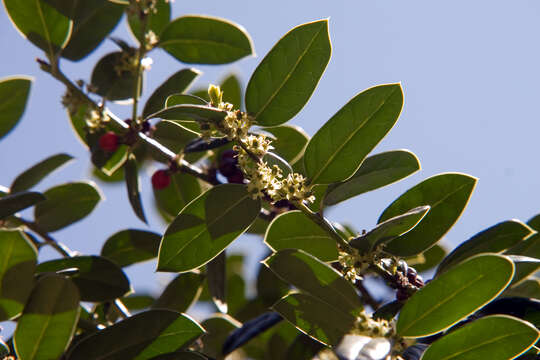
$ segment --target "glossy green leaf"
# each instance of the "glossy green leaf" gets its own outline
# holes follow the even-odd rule
[[[10,188],[11,192],[15,193],[28,190],[38,183],[49,174],[63,165],[73,159],[73,157],[67,154],[61,153],[48,157],[25,171],[16,177]]]
[[[147,223],[146,217],[144,213],[140,192],[141,191],[139,183],[139,179],[137,165],[137,161],[134,155],[130,154],[126,163],[124,167],[125,179],[128,196],[129,201],[133,210],[139,219],[145,223]]]
[[[143,117],[146,117],[166,107],[166,99],[171,95],[187,91],[196,78],[201,75],[201,72],[195,69],[188,68],[186,69],[182,69],[171,76],[152,93],[145,104],[143,112]]]
[[[519,255],[531,257],[536,258],[540,258],[540,234],[537,233],[530,236],[525,240],[518,243],[509,249],[505,251],[505,254],[514,255]]]
[[[97,48],[107,36],[116,26],[119,22],[125,9],[125,5],[105,0],[94,0],[90,2],[83,0],[66,1],[64,0],[44,0],[47,2],[54,4],[59,11],[73,21],[73,27],[69,41],[66,47],[61,51],[61,56],[73,61],[78,61],[84,58]]]
[[[354,316],[359,314],[363,307],[358,295],[351,283],[344,279],[338,272],[328,265],[304,251],[295,249],[285,249],[273,254],[262,262],[263,264],[270,268],[278,277],[291,284],[303,292],[308,294],[343,312]]]
[[[97,302],[113,300],[123,296],[130,291],[129,281],[120,267],[111,261],[105,258],[97,256],[76,256],[76,257],[47,261],[38,265],[37,272],[41,273],[54,272],[75,268],[79,270],[73,276],[73,281],[79,289],[81,300],[86,301]]]
[[[80,311],[79,304],[80,300],[77,288],[72,281],[64,277],[56,275],[50,275],[42,278],[37,282],[31,293],[22,315],[18,321],[14,336],[14,344],[17,355],[20,360],[58,359],[67,347],[75,331]]]
[[[327,184],[346,180],[355,174],[366,157],[395,124],[400,114],[403,104],[403,92],[400,84],[389,84],[373,87],[362,92],[354,97],[320,128],[310,141],[305,151],[304,160],[305,169],[312,184]]]
[[[103,163],[96,161],[95,153],[92,154],[92,160],[95,166],[96,166],[107,176],[111,177],[117,173],[123,166],[127,162],[128,158],[128,154],[130,150],[130,147],[126,145],[120,145],[116,151],[112,154],[108,153],[105,155]],[[125,176],[125,170],[124,172],[124,178]]]
[[[241,326],[241,324],[233,318],[224,314],[216,314],[204,321],[200,324],[206,329],[206,333],[202,338],[204,353],[209,356],[216,359],[223,358],[222,349],[226,339],[233,330],[235,330]]]
[[[206,265],[206,272],[208,289],[214,303],[220,312],[227,313],[228,306],[227,305],[227,295],[226,290],[227,290],[226,251],[223,251]]]
[[[0,139],[10,132],[17,124],[21,118],[25,110],[33,78],[27,77],[19,77],[12,77],[4,78],[0,80],[0,107]]]
[[[47,1],[43,0],[3,0],[5,7],[10,18],[13,23],[23,36],[35,45],[45,51],[50,58],[55,58],[58,53],[66,44],[71,34],[72,26],[72,21],[61,13]]]
[[[223,64],[232,62],[254,53],[253,46],[249,36],[243,27],[226,20],[214,17],[204,16],[184,16],[176,19],[167,25],[161,34],[160,41],[158,45],[174,57],[179,60],[185,63],[212,64]]]
[[[201,194],[201,185],[194,176],[179,172],[171,175],[171,183],[165,189],[157,189],[153,188],[154,197],[159,208],[168,216],[173,220],[185,206],[194,199]]]
[[[252,199],[245,186],[237,184],[226,184],[213,187],[188,204],[168,227],[163,237],[159,253],[158,264],[158,271],[186,272],[197,268],[205,264],[216,256],[247,229],[256,218],[260,210],[260,201]]]
[[[265,306],[270,307],[289,292],[290,286],[276,275],[268,268],[266,266],[260,265],[256,283],[257,293],[257,298],[261,300]]]
[[[514,262],[515,268],[515,272],[514,276],[512,280],[512,285],[519,284],[523,280],[537,272],[540,268],[540,259],[525,256],[517,255],[506,255]]]
[[[294,171],[293,170],[289,163],[278,155],[271,152],[267,152],[263,157],[263,161],[266,162],[269,167],[272,168],[275,166],[277,166],[282,170],[282,174],[285,179],[289,174],[290,174]]]
[[[224,119],[228,112],[208,106],[184,104],[185,105],[174,105],[161,110],[148,116],[147,119],[158,118],[169,120],[186,120],[202,122],[210,122]]]
[[[265,235],[265,242],[273,251],[277,251],[285,249],[300,249],[318,258],[322,261],[336,261],[338,256],[337,246],[335,240],[326,232],[300,211],[289,211],[278,216],[272,221]]]
[[[152,296],[143,294],[139,295],[135,294],[132,294],[128,296],[121,299],[122,303],[131,311],[136,310],[141,310],[149,307],[156,301]]]
[[[0,199],[0,220],[12,215],[18,212],[27,208],[35,205],[46,200],[45,196],[38,192],[22,192],[11,195],[7,195],[1,198]]]
[[[146,26],[145,28],[146,32],[151,31],[159,38],[160,34],[169,23],[171,15],[171,8],[170,1],[166,0],[157,0],[155,3],[155,8],[146,15]],[[139,42],[144,38],[141,21],[138,13],[128,12],[127,17],[130,31]]]
[[[127,229],[116,233],[107,239],[101,250],[101,256],[105,257],[122,267],[149,260],[157,256],[161,236],[156,233],[142,230],[132,229]]]
[[[276,137],[271,144],[275,149],[274,151],[292,165],[301,158],[309,140],[309,137],[299,126],[285,125],[280,126],[264,128],[265,131],[270,133]]]
[[[485,317],[468,324],[444,336],[431,344],[422,357],[423,360],[435,360],[446,359],[450,360],[479,359],[502,360],[512,359],[524,352],[536,342],[540,335],[537,329],[529,323],[513,317],[498,315]]]
[[[157,309],[136,314],[105,329],[89,336],[80,341],[68,355],[67,360],[105,360],[122,359],[145,360],[163,354],[170,353],[187,346],[204,333],[204,329],[190,318],[174,311]]]
[[[151,307],[155,309],[167,309],[186,313],[190,306],[196,302],[202,290],[202,285],[204,278],[201,274],[189,272],[191,273],[184,273],[179,275],[170,282],[156,301]]]
[[[408,337],[418,337],[427,336],[446,329],[483,306],[497,296],[510,282],[514,273],[514,264],[506,257],[493,254],[487,254],[473,257],[457,265],[430,282],[408,300],[400,313],[396,327],[399,336]]]
[[[122,68],[124,53],[120,51],[107,54],[98,61],[93,70],[91,78],[91,85],[96,89],[96,93],[104,97],[108,100],[123,100],[132,98],[137,84],[137,75],[133,72]]]
[[[497,224],[477,234],[461,244],[448,255],[439,266],[437,270],[437,274],[442,273],[457,264],[468,258],[481,253],[499,253],[515,245],[533,233],[532,229],[518,220],[509,220]]]
[[[271,307],[301,331],[326,345],[334,346],[338,344],[340,339],[346,334],[354,328],[356,318],[348,313],[340,311],[334,307],[310,295],[299,293],[287,295]]]
[[[523,281],[516,285],[511,286],[504,291],[503,296],[512,297],[523,297],[527,298],[540,299],[540,279],[536,278],[528,279]]]
[[[56,186],[47,190],[44,194],[46,200],[41,202],[36,206],[34,211],[35,221],[41,230],[49,232],[58,230],[84,218],[89,215],[101,199],[101,195],[93,184],[78,182],[74,182]]]
[[[330,185],[327,190],[324,199],[325,205],[333,205],[369,191],[377,189],[401,180],[420,170],[420,164],[418,158],[412,152],[405,150],[397,150],[380,153],[366,158],[352,177],[346,181]]]
[[[197,96],[189,94],[174,93],[166,98],[165,107],[169,107],[177,105],[189,104],[198,105],[209,106],[209,102],[204,98]]]
[[[86,117],[89,110],[89,105],[83,104],[76,109],[76,111],[66,111],[69,118],[71,127],[75,133],[76,137],[84,146],[88,148],[89,146],[86,136]]]
[[[231,74],[221,81],[220,87],[223,92],[223,101],[233,104],[233,109],[240,109],[242,105],[242,87],[240,82],[237,76],[233,74]]]
[[[33,276],[37,260],[37,251],[28,238],[24,233],[18,230],[0,230],[0,321],[4,321],[12,318],[20,314],[32,289],[34,280]]]
[[[387,244],[384,250],[392,254],[405,257],[415,255],[428,249],[441,239],[457,220],[466,206],[478,179],[468,175],[459,173],[444,173],[430,177],[407,191],[385,209],[377,222],[382,222],[388,219],[401,214],[415,207],[427,205],[432,207],[429,212],[419,225],[409,232]]]
[[[404,234],[410,231],[418,225],[430,210],[430,206],[421,206],[412,209],[403,214],[391,218],[380,223],[373,229],[367,233],[351,240],[350,244],[364,253],[370,252],[378,246],[383,245]]]
[[[180,352],[176,352],[159,355],[150,359],[151,360],[207,360],[209,359],[205,356],[197,352],[189,351],[178,351]]]
[[[308,23],[295,27],[282,38],[278,42],[263,59],[254,72],[249,81],[245,96],[246,110],[253,116],[258,124],[264,126],[275,126],[285,123],[298,113],[308,101],[315,89],[329,61],[331,53],[331,46],[328,31],[328,19]]]
[[[408,265],[414,267],[418,272],[422,272],[427,271],[435,267],[440,264],[447,254],[447,250],[443,246],[436,244],[427,250],[423,252],[412,257],[408,257],[404,259]]]

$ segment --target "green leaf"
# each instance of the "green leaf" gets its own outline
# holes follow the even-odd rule
[[[287,125],[280,125],[282,126],[264,128],[264,131],[269,132],[277,138],[272,141],[272,145],[275,149],[275,152],[291,164],[293,164],[301,158],[309,140],[309,136],[304,131],[304,130],[297,126]]]
[[[13,318],[21,313],[33,286],[33,276],[37,260],[37,251],[28,238],[24,233],[18,230],[0,230],[0,321],[4,321]]]
[[[167,309],[186,313],[190,306],[196,302],[200,295],[202,290],[202,285],[204,278],[201,274],[195,273],[185,273],[179,275],[169,283],[160,296],[152,306],[155,309]]]
[[[89,215],[101,199],[101,195],[93,184],[78,182],[74,182],[56,186],[47,190],[44,194],[46,200],[39,203],[34,210],[35,221],[39,228],[44,231],[50,232],[58,230],[84,218]]]
[[[146,217],[144,211],[140,194],[140,189],[138,172],[137,165],[137,161],[134,155],[130,154],[126,163],[124,167],[125,179],[128,196],[129,201],[133,210],[139,219],[145,223],[147,223]]]
[[[457,220],[467,204],[477,181],[474,177],[459,173],[444,173],[430,177],[407,191],[385,209],[378,221],[379,223],[419,206],[428,205],[432,207],[429,212],[419,225],[409,232],[387,244],[385,251],[391,254],[404,257],[418,254],[428,249],[441,239]]]
[[[86,118],[90,107],[86,104],[82,104],[75,110],[77,111],[72,112],[68,110],[66,111],[70,120],[70,124],[72,128],[75,133],[77,138],[84,146],[88,148],[89,146],[87,139],[86,132]]]
[[[26,107],[31,85],[33,79],[29,77],[12,77],[4,78],[0,80],[0,107],[0,139],[6,135],[16,126],[23,114]]]
[[[160,37],[160,41],[158,45],[178,60],[187,63],[210,64],[223,64],[232,62],[251,54],[254,52],[251,40],[244,28],[238,25],[226,20],[214,17],[202,16],[184,16],[174,20],[165,27]]]
[[[523,281],[516,285],[514,285],[504,291],[503,296],[508,297],[523,297],[527,298],[540,299],[540,279],[536,278],[528,279]]]
[[[497,315],[482,318],[466,325],[444,336],[431,344],[422,357],[423,360],[456,359],[479,359],[502,360],[513,359],[536,343],[540,335],[537,329],[529,323],[513,317],[507,316]]]
[[[161,236],[156,233],[142,230],[132,229],[127,229],[116,233],[107,239],[101,250],[101,256],[105,257],[122,267],[149,260],[157,256]]]
[[[517,255],[506,255],[514,262],[515,268],[515,273],[511,285],[515,285],[520,283],[523,280],[537,272],[538,269],[540,269],[540,259],[525,256]]]
[[[37,204],[46,200],[46,198],[43,194],[36,192],[23,192],[15,194],[5,196],[0,199],[0,220],[12,215],[20,211]]]
[[[303,24],[294,28],[281,38],[260,63],[249,80],[245,96],[246,110],[253,116],[258,124],[264,126],[275,126],[285,123],[298,113],[308,101],[315,89],[329,61],[331,53],[331,46],[328,31],[328,19]]]
[[[73,22],[44,0],[3,0],[5,7],[10,18],[13,23],[23,36],[35,45],[45,51],[50,58],[55,58],[59,52],[67,43],[71,34]]]
[[[196,78],[200,76],[201,72],[195,69],[187,68],[189,69],[183,69],[177,72],[170,77],[153,92],[148,99],[144,107],[143,113],[143,117],[146,117],[164,108],[165,108],[167,98],[171,95],[187,91]],[[164,0],[160,0],[161,3]]]
[[[163,237],[159,253],[158,264],[158,271],[186,272],[204,265],[215,257],[248,228],[257,216],[260,210],[260,200],[252,200],[245,186],[237,184],[226,184],[213,187],[188,204],[168,227]]]
[[[265,242],[274,252],[285,249],[300,249],[318,258],[322,261],[336,261],[338,257],[338,253],[335,240],[326,232],[300,211],[289,211],[278,216],[272,221],[265,235]]]
[[[518,220],[509,220],[497,224],[477,234],[461,244],[446,257],[439,266],[436,274],[440,274],[457,264],[468,258],[481,253],[499,253],[517,244],[534,232],[531,228]]]
[[[206,272],[208,289],[214,303],[220,312],[227,313],[228,306],[227,305],[226,289],[227,283],[226,260],[226,251],[223,251],[206,265]]]
[[[119,22],[123,14],[125,7],[124,5],[105,0],[95,0],[91,2],[80,0],[69,1],[61,0],[45,0],[46,2],[53,3],[60,12],[73,21],[73,27],[69,41],[66,47],[61,51],[61,56],[73,61],[78,61],[84,58],[97,48],[107,36],[116,26]]]
[[[233,74],[231,74],[221,81],[220,87],[223,92],[223,101],[233,104],[233,109],[240,109],[242,105],[242,87],[240,82],[237,76]]]
[[[202,122],[209,122],[223,120],[227,114],[227,112],[213,107],[201,105],[196,105],[184,104],[182,105],[176,105],[168,107],[150,115],[145,119],[159,118],[169,120],[186,120]]]
[[[128,296],[121,299],[122,303],[130,310],[141,310],[149,307],[153,304],[155,300],[152,296],[148,295],[133,295],[133,294]]]
[[[497,296],[510,282],[514,273],[513,263],[506,257],[493,254],[475,256],[457,265],[430,282],[424,287],[413,295],[407,302],[400,313],[396,327],[398,335],[404,337],[421,337],[431,335],[446,329],[485,305]]]
[[[289,292],[290,286],[273,273],[270,269],[265,266],[260,265],[256,283],[257,291],[257,297],[266,307],[270,307]]]
[[[171,8],[170,1],[166,0],[157,0],[155,3],[155,10],[149,12],[146,16],[146,32],[151,31],[159,38],[160,34],[169,23],[171,15]],[[130,31],[139,42],[143,39],[145,34],[143,34],[141,21],[138,12],[127,12],[127,18]]]
[[[8,346],[4,341],[0,340],[0,356],[4,357],[4,358],[8,356],[10,352],[10,350]]]
[[[431,269],[437,266],[444,258],[447,254],[446,249],[442,246],[437,244],[422,253],[419,254],[412,257],[408,257],[404,259],[408,265],[413,267],[419,272],[423,272]]]
[[[38,183],[49,174],[74,158],[67,154],[61,153],[48,157],[25,171],[16,177],[10,188],[11,193],[15,193],[28,190]]]
[[[356,319],[353,315],[342,311],[312,296],[300,293],[290,294],[278,301],[272,308],[280,314],[298,329],[308,335],[326,345],[333,346],[337,345],[342,337],[353,329]]]
[[[403,92],[400,84],[389,84],[373,87],[362,92],[354,97],[320,128],[310,141],[305,151],[304,163],[307,174],[312,184],[327,184],[346,180],[355,174],[366,157],[395,124],[401,112],[403,104]]]
[[[269,167],[273,169],[274,165],[279,167],[282,171],[282,174],[285,179],[289,174],[293,173],[293,170],[289,163],[285,160],[277,155],[271,152],[267,152],[263,157],[262,161],[266,162]]]
[[[50,275],[42,278],[36,284],[31,293],[22,315],[18,321],[14,336],[14,344],[18,359],[25,360],[58,359],[67,347],[75,331],[80,312],[79,303],[80,299],[76,286],[69,279],[56,275]]]
[[[124,359],[143,360],[150,359],[156,356],[172,352],[187,346],[204,333],[204,329],[190,318],[174,311],[159,309],[155,309],[137,314],[104,329],[85,338],[78,343],[68,355],[67,360],[103,360]]]
[[[126,145],[120,145],[114,153],[105,155],[103,165],[100,161],[96,161],[95,153],[92,154],[92,160],[95,166],[99,167],[100,170],[107,176],[112,177],[126,163],[128,158],[128,154],[130,150],[130,147]],[[100,149],[102,152],[104,151]]]
[[[416,227],[428,213],[430,206],[421,206],[412,209],[401,215],[396,216],[378,224],[376,227],[364,235],[361,235],[351,240],[350,245],[358,249],[364,254],[373,250],[378,246],[383,245],[410,231]]]
[[[537,233],[532,235],[525,240],[518,243],[506,251],[505,250],[505,254],[514,255],[521,255],[536,258],[540,258],[540,234]]]
[[[194,176],[179,172],[171,175],[171,183],[165,189],[159,189],[153,188],[153,191],[156,202],[160,209],[173,220],[185,206],[194,199],[201,194],[201,185]]]
[[[198,105],[209,106],[209,101],[201,97],[189,94],[174,93],[166,98],[165,107],[169,107],[177,105],[189,104]]]
[[[263,264],[270,268],[278,277],[291,284],[303,292],[308,294],[345,313],[355,316],[359,314],[363,308],[359,298],[353,286],[331,267],[313,256],[301,250],[293,249],[284,249],[273,254],[262,262]]]
[[[199,353],[190,351],[178,351],[180,352],[166,353],[168,354],[159,355],[150,359],[151,360],[207,360],[209,359],[205,356]]]
[[[223,314],[216,314],[205,320],[202,324],[206,331],[206,333],[202,338],[204,353],[209,356],[216,359],[224,358],[222,351],[223,345],[231,332],[235,330],[241,326],[241,324],[230,316]]]
[[[420,170],[420,164],[416,155],[409,151],[405,150],[397,150],[380,153],[366,158],[352,177],[346,181],[330,185],[327,190],[324,199],[325,205],[333,205],[353,197],[384,186],[391,184],[407,177]]]
[[[76,257],[47,261],[38,265],[36,271],[40,273],[55,272],[75,268],[78,270],[73,276],[72,280],[78,286],[82,302],[85,301],[97,302],[113,300],[123,296],[130,291],[129,281],[121,268],[111,261],[105,258],[97,256],[76,256]]]
[[[128,70],[122,69],[125,53],[121,51],[117,51],[108,54],[101,58],[95,66],[92,73],[91,80],[91,85],[96,88],[96,93],[111,101],[130,99],[133,95],[137,86],[137,77],[135,73]]]

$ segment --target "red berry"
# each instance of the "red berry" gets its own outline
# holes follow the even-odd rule
[[[99,139],[99,145],[101,149],[107,152],[115,152],[118,147],[119,143],[119,139],[117,134],[111,131],[109,131],[101,136]]]
[[[154,189],[160,190],[165,188],[168,187],[171,181],[170,175],[168,174],[166,170],[157,170],[153,175],[151,179]]]

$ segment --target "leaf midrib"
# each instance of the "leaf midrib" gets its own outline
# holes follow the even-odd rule
[[[334,159],[343,149],[360,130],[376,115],[387,102],[389,98],[393,95],[396,90],[397,89],[393,89],[390,93],[382,102],[374,112],[370,115],[352,132],[346,138],[337,148],[334,152],[320,169],[313,177],[310,182],[315,185],[318,177],[327,169],[329,165]]]
[[[194,241],[198,239],[204,232],[208,231],[209,226],[213,225],[216,222],[222,218],[235,207],[249,197],[249,193],[248,195],[244,195],[241,199],[234,203],[224,211],[223,211],[221,215],[217,217],[212,221],[204,225],[201,231],[194,236],[191,240],[186,242],[174,255],[175,256],[170,257],[168,261],[164,264],[165,266],[171,263],[171,261],[175,258],[188,246]],[[204,200],[208,199],[206,196]]]
[[[170,40],[166,40],[159,43],[159,47],[164,47],[170,45],[174,45],[179,43],[182,44],[202,44],[214,46],[230,48],[229,49],[246,51],[246,49],[242,47],[232,45],[228,43],[215,41],[216,40],[198,39],[172,39]]]
[[[299,64],[303,59],[315,40],[319,35],[326,25],[323,24],[310,41],[308,45],[302,53],[298,58],[298,59],[292,68],[290,72],[286,75],[284,79],[277,89],[273,92],[267,101],[254,116],[255,120],[265,110],[289,80],[292,75],[296,70]]]

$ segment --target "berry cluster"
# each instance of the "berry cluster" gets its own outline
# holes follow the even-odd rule
[[[227,150],[221,154],[219,163],[218,168],[220,173],[225,177],[229,183],[233,183],[244,184],[244,176],[242,172],[238,166],[237,152],[233,150]]]
[[[399,301],[404,301],[410,297],[413,293],[424,286],[424,282],[422,278],[413,267],[409,267],[405,261],[401,260],[398,263],[398,267],[396,272],[394,276],[395,282],[398,286],[396,294],[396,299]]]

